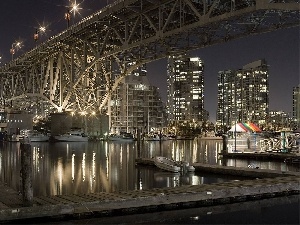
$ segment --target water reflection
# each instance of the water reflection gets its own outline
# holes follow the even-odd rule
[[[32,149],[33,174],[32,175],[33,180],[34,196],[89,193],[100,192],[110,192],[143,189],[166,187],[173,187],[192,184],[196,185],[223,182],[228,180],[245,179],[243,178],[208,174],[190,173],[182,175],[163,172],[154,167],[137,166],[135,162],[137,151],[136,143],[99,142],[75,143],[56,142],[58,143],[31,143]],[[286,164],[282,162],[262,162],[251,160],[235,160],[229,159],[223,162],[218,155],[222,148],[222,141],[216,141],[182,140],[180,141],[150,142],[144,142],[140,150],[141,157],[150,158],[160,155],[178,160],[183,160],[192,163],[196,162],[203,163],[242,167],[246,167],[250,164],[254,164],[263,169],[273,169],[286,171],[290,170],[298,172],[298,168]],[[19,143],[8,142],[0,143],[0,182],[6,183],[16,190],[20,190],[20,171],[21,167],[20,151],[20,147]]]

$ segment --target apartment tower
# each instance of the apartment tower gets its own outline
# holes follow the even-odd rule
[[[266,123],[269,110],[269,76],[267,64],[265,60],[258,60],[244,66],[243,68],[235,71],[231,70],[220,71],[218,74],[218,97],[217,120],[217,128],[223,131],[227,128],[238,122],[252,122],[262,126]]]
[[[151,131],[159,132],[166,124],[166,118],[165,107],[162,101],[159,93],[157,87],[152,86],[146,76],[147,71],[145,65],[144,65],[123,79],[112,97],[111,104],[111,123],[110,132],[115,133],[126,132],[135,133],[138,128],[142,132],[147,133]]]
[[[204,68],[203,61],[198,57],[189,57],[184,54],[176,56],[172,56],[168,58],[167,91],[167,109],[168,121],[169,123],[183,121],[203,121],[204,103],[204,81],[203,72]]]
[[[299,127],[300,129],[300,84],[298,87],[294,87],[293,90],[293,120],[295,123],[298,129]]]

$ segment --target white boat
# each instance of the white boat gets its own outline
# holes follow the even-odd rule
[[[20,132],[23,137],[28,137],[31,143],[32,142],[42,142],[49,141],[49,135],[41,133],[35,130],[23,130]]]
[[[71,131],[69,132],[68,132],[62,135],[58,135],[54,136],[54,138],[56,141],[73,142],[87,142],[88,140],[88,138],[83,132],[79,131]]]
[[[122,133],[120,134],[111,134],[108,138],[109,141],[114,141],[131,142],[135,140],[132,134],[130,133]]]
[[[195,170],[196,169],[192,166],[190,166],[188,162],[179,161],[175,161],[171,159],[161,156],[156,156],[154,159],[154,164],[160,169],[172,172],[181,172],[179,171],[188,172],[194,172]]]
[[[161,140],[159,135],[157,134],[150,134],[146,135],[143,139],[145,141],[160,141]]]
[[[158,156],[154,158],[154,164],[159,168],[163,170],[169,171],[172,172],[180,172],[181,170],[182,169],[178,166],[177,165],[175,161],[171,159],[165,157],[159,156]]]
[[[44,142],[49,141],[49,136],[41,133],[35,133],[28,135],[28,137],[31,142]]]
[[[49,136],[45,134],[37,132],[33,132],[35,131],[28,133],[27,137],[29,138],[30,142],[42,142],[49,141]]]
[[[215,136],[217,135],[213,132],[203,132],[198,138],[201,140],[222,140],[222,136]]]

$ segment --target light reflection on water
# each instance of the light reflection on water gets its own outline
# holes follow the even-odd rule
[[[192,184],[197,185],[222,182],[230,180],[245,179],[245,178],[209,174],[193,173],[182,175],[161,171],[154,167],[138,166],[135,163],[137,151],[136,143],[100,142],[76,143],[56,142],[58,143],[31,143],[32,149],[32,159],[33,165],[32,172],[34,196],[38,196],[68,194],[75,194],[101,192],[109,192],[166,187],[173,187]],[[297,171],[297,168],[289,166],[282,162],[262,162],[251,160],[245,160],[229,159],[225,161],[221,160],[218,155],[222,147],[222,141],[201,141],[179,140],[181,141],[145,142],[141,145],[140,154],[141,157],[150,158],[160,155],[178,160],[183,160],[192,163],[196,162],[217,165],[222,165],[242,167],[246,167],[250,164],[254,164],[263,169],[273,169],[287,171]],[[11,187],[20,191],[20,171],[21,167],[20,150],[19,143],[8,142],[0,144],[0,182],[6,183]]]

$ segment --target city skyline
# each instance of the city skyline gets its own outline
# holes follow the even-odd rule
[[[270,97],[269,95],[270,105],[270,110],[282,110],[288,113],[292,113],[292,92],[294,86],[298,86],[300,81],[299,64],[299,28],[294,28],[284,29],[268,33],[256,35],[235,40],[222,44],[215,45],[191,52],[191,56],[198,57],[203,60],[204,66],[204,108],[209,111],[211,120],[215,122],[217,106],[217,76],[219,71],[231,69],[236,70],[240,69],[247,64],[264,58],[269,66]],[[164,88],[162,83],[157,79],[153,79],[154,85],[162,89]],[[149,65],[148,72],[155,74],[157,70],[154,65]],[[166,60],[160,60],[158,68],[163,68],[166,64]],[[161,90],[162,96],[166,95],[164,90]]]
[[[204,63],[204,108],[209,111],[211,120],[215,121],[217,105],[217,75],[220,70],[224,70],[231,69],[236,70],[251,62],[261,59],[265,59],[269,65],[270,81],[270,110],[282,110],[288,112],[292,112],[292,95],[293,87],[298,86],[300,78],[299,75],[299,27],[289,28],[290,29],[279,30],[268,33],[252,36],[204,48],[190,52],[191,57],[199,57]],[[13,43],[21,38],[25,46],[15,54],[16,57],[32,48],[49,37],[60,32],[67,27],[67,23],[64,17],[69,1],[49,0],[38,1],[38,0],[26,1],[11,0],[0,3],[0,21],[6,21],[0,24],[1,33],[0,36],[0,53],[2,56],[2,65],[11,60],[10,49]],[[166,101],[167,58],[147,64],[148,73],[147,75],[151,84],[159,88],[163,101]],[[87,0],[82,2],[80,11],[81,15],[76,15],[75,20],[71,17],[71,24],[78,21],[81,18],[89,15],[105,6],[107,1],[98,2],[94,0]],[[39,25],[45,25],[50,24],[48,33],[40,37],[39,41],[34,43],[33,36]]]

